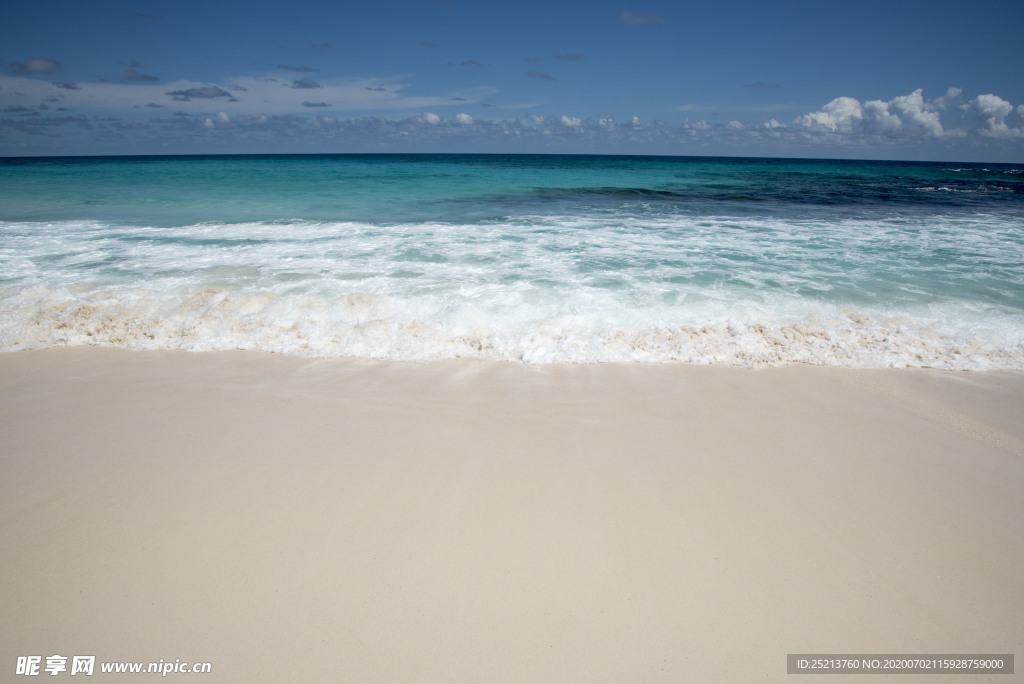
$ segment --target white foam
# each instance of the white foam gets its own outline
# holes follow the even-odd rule
[[[270,292],[244,293],[212,288],[168,300],[137,289],[130,292],[98,292],[86,297],[38,289],[0,298],[0,350],[11,351],[59,346],[100,345],[142,350],[173,349],[200,351],[244,349],[314,357],[348,356],[416,361],[427,361],[462,357],[535,363],[652,362],[755,366],[803,363],[861,368],[919,366],[967,370],[1024,367],[1024,320],[1008,320],[1006,329],[983,325],[973,325],[959,312],[947,309],[939,314],[959,322],[940,328],[919,320],[889,318],[864,310],[812,312],[790,322],[772,318],[752,307],[745,314],[763,317],[709,316],[705,324],[649,320],[647,325],[630,325],[645,318],[639,314],[616,317],[596,309],[548,318],[533,318],[522,312],[500,318],[464,304],[418,317],[410,304],[371,294],[352,294],[329,302],[306,294],[279,296]]]
[[[800,221],[769,218],[526,217],[468,225],[425,223],[388,226],[349,222],[210,224],[172,228],[121,227],[92,222],[0,225],[0,351],[95,343],[137,349],[248,349],[289,354],[423,360],[467,357],[536,363],[624,361],[769,365],[797,362],[855,367],[922,366],[968,369],[1024,367],[1024,251],[1020,225],[976,213],[951,219]]]

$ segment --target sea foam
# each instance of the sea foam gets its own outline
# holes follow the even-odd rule
[[[965,370],[1024,367],[1024,345],[1019,333],[1022,320],[1006,320],[1001,330],[990,315],[967,324],[966,312],[938,309],[933,322],[878,316],[859,310],[810,313],[796,320],[744,320],[722,316],[701,325],[650,319],[647,325],[628,325],[643,317],[570,313],[547,319],[513,314],[503,318],[483,313],[465,302],[435,305],[417,315],[415,303],[367,293],[351,294],[329,301],[307,294],[248,293],[212,288],[169,299],[138,287],[126,292],[94,292],[86,296],[38,289],[0,296],[0,349],[7,351],[81,345],[113,346],[141,350],[176,349],[198,351],[242,349],[318,357],[347,356],[415,361],[468,358],[537,363],[652,362],[758,366],[803,363],[861,368],[920,366]]]

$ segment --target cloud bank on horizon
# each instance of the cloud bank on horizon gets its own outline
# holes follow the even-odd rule
[[[354,60],[355,45],[339,60],[335,41],[311,40],[297,48],[253,49],[270,63],[231,69],[214,57],[203,63],[176,64],[175,50],[188,36],[188,29],[145,55],[114,59],[86,51],[28,52],[6,56],[0,77],[0,156],[85,154],[348,152],[525,152],[893,158],[1024,162],[1024,92],[1014,72],[990,50],[973,66],[957,59],[957,73],[893,67],[895,56],[923,50],[936,26],[922,27],[922,40],[876,50],[896,74],[876,78],[866,51],[809,69],[806,57],[853,40],[832,34],[793,59],[774,43],[759,42],[746,54],[721,51],[718,69],[679,71],[670,59],[680,50],[701,50],[676,43],[689,27],[665,8],[621,9],[591,10],[591,23],[570,32],[536,35],[526,57],[524,45],[467,42],[430,24],[405,26],[402,51],[379,45],[380,55],[366,54]],[[134,12],[126,21],[137,32],[164,22],[161,12]],[[819,70],[832,64],[836,76],[824,78]],[[476,27],[483,17],[475,14],[464,25]],[[764,58],[767,46],[778,51],[776,59]],[[712,25],[724,17],[710,15],[702,20]],[[121,51],[145,52],[134,43]],[[31,17],[24,17],[27,33],[31,36]]]

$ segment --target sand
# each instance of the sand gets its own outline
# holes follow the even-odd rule
[[[955,373],[923,370],[859,371],[801,366],[760,370],[664,365],[533,366],[459,361],[426,364],[293,358],[242,352],[199,354],[83,348],[0,354],[0,679],[11,680],[20,655],[92,655],[99,661],[210,662],[210,674],[168,674],[168,680],[222,682],[427,682],[838,681],[847,677],[786,675],[787,653],[1024,653],[1024,372]],[[100,675],[87,681],[135,681],[128,675]]]

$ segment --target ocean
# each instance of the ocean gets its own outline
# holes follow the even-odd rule
[[[766,366],[800,363],[858,368],[917,366],[967,370],[1024,367],[1024,165],[722,158],[525,155],[263,155],[0,159],[0,351],[82,345],[199,351],[245,349],[292,355],[430,361],[460,357],[531,363],[642,362]]]

